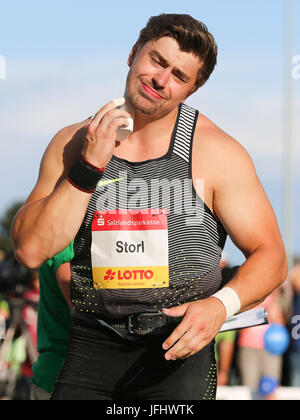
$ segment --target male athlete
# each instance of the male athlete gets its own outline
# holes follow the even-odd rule
[[[216,369],[213,340],[228,317],[255,307],[285,280],[287,273],[286,254],[275,216],[249,156],[241,145],[197,111],[185,105],[185,100],[207,81],[216,64],[217,48],[214,39],[205,26],[188,15],[163,15],[150,19],[128,57],[129,71],[126,85],[127,99],[135,111],[133,132],[123,143],[116,142],[118,129],[127,126],[130,115],[113,101],[102,107],[94,117],[61,130],[50,143],[42,159],[38,183],[15,219],[12,231],[16,255],[21,262],[30,268],[36,268],[74,241],[75,256],[71,264],[72,277],[71,296],[74,307],[72,335],[68,356],[57,382],[52,399],[196,400],[216,398]],[[227,233],[246,257],[246,261],[232,281],[220,290],[222,277],[219,264]]]

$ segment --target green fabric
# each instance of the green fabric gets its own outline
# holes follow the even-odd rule
[[[221,333],[218,334],[215,339],[215,350],[217,364],[219,361],[219,344],[223,341],[225,341],[233,343],[235,342],[237,334],[237,332],[233,330],[234,331],[228,331]]]
[[[13,340],[9,347],[7,356],[6,357],[6,361],[15,372],[18,376],[20,374],[22,365],[26,360],[27,356],[26,345],[26,338],[22,336],[21,336],[14,340]]]
[[[38,312],[38,349],[39,357],[33,368],[34,375],[32,380],[35,385],[48,392],[52,392],[54,387],[55,382],[65,359],[68,348],[71,323],[71,315],[70,310],[61,291],[56,279],[56,271],[60,265],[71,261],[74,257],[73,242],[69,247],[44,264],[39,270],[40,288],[40,296]]]
[[[236,331],[226,331],[228,332],[219,333],[216,338],[216,343],[217,345],[223,340],[231,342],[235,342],[236,336]]]
[[[4,300],[1,300],[0,303],[0,309],[8,313],[10,312],[8,311],[10,311],[8,302]]]

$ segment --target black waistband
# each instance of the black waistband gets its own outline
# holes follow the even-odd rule
[[[150,337],[157,336],[163,336],[170,332],[182,321],[183,317],[169,317],[161,312],[151,312],[132,315],[118,319],[111,320],[105,319],[100,319],[85,313],[81,313],[73,310],[72,314],[73,318],[84,321],[98,327],[101,326],[109,329],[113,331],[123,338],[131,340],[135,340],[146,336]]]

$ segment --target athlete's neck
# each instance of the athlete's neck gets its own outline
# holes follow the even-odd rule
[[[115,156],[131,161],[143,161],[160,157],[166,154],[169,148],[178,113],[178,107],[177,107],[165,116],[159,119],[153,120],[146,123],[145,119],[141,118],[137,115],[135,118],[133,133],[124,141],[121,144],[115,151]]]
[[[159,118],[154,119],[153,117],[149,116],[136,112],[134,122],[134,130],[132,134],[128,139],[129,143],[132,143],[140,140],[144,142],[153,141],[153,139],[157,139],[166,137],[170,138],[175,124],[178,112],[178,106],[171,111],[167,114]]]

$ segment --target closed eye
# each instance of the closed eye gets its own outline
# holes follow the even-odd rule
[[[152,61],[155,65],[158,65],[164,68],[166,68],[170,65],[167,60],[164,59],[159,53],[155,51],[151,51],[150,53],[150,57]],[[187,83],[190,81],[189,77],[179,69],[178,68],[174,68],[173,71],[174,76],[179,80],[182,82]]]
[[[187,82],[184,77],[178,74],[174,74],[176,78],[185,83],[187,83]]]
[[[153,63],[154,62],[156,64],[157,64],[163,67],[163,64],[160,60],[153,57],[151,57]]]

